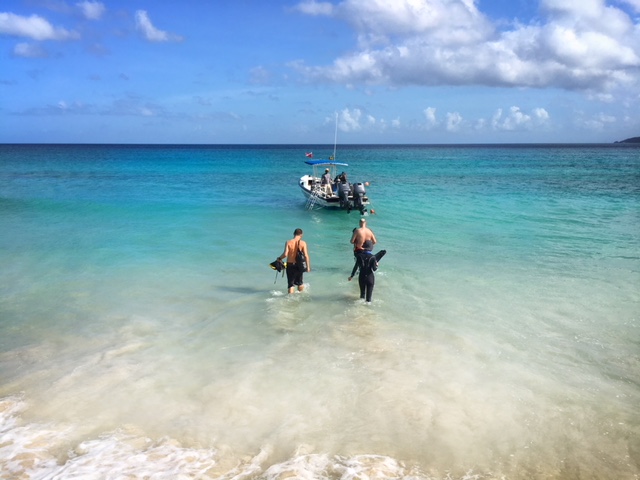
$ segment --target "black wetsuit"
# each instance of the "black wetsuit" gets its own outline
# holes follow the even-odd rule
[[[375,271],[378,267],[377,261],[370,251],[365,251],[367,250],[356,253],[356,261],[351,274],[352,278],[359,268],[359,275],[358,279],[360,290],[360,298],[366,300],[366,302],[371,302],[375,281]]]

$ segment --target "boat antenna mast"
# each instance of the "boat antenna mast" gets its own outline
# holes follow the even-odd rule
[[[337,133],[338,129],[338,112],[336,112],[335,117],[335,126],[334,145],[333,155],[332,157],[334,162],[336,158]]]

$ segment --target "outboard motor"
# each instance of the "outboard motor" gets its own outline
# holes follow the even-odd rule
[[[348,198],[350,193],[350,184],[341,183],[339,184],[338,185],[338,194],[340,201],[340,205],[343,207],[347,206],[349,202]]]
[[[365,187],[363,183],[355,183],[353,189],[353,199],[354,207],[360,210],[362,214],[364,210],[363,200],[364,202],[364,197],[366,193]]]

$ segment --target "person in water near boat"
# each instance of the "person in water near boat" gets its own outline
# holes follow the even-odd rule
[[[351,281],[357,271],[359,270],[358,280],[360,291],[360,298],[365,300],[367,303],[371,303],[372,299],[372,294],[375,283],[375,272],[379,266],[376,257],[372,253],[373,244],[371,240],[366,240],[363,245],[363,250],[356,255],[356,261],[348,280]]]
[[[350,242],[354,247],[354,255],[356,255],[363,250],[363,246],[366,241],[371,241],[373,246],[378,242],[372,230],[367,227],[366,219],[362,217],[359,222],[359,227],[354,229],[352,235]]]
[[[307,266],[306,271],[310,273],[311,269],[310,259],[306,242],[302,240],[303,232],[301,228],[296,228],[293,234],[293,238],[285,242],[284,251],[276,260],[287,259],[287,263],[286,270],[288,286],[288,293],[293,294],[296,288],[300,292],[304,291],[303,276],[304,272],[299,269],[297,263],[297,253],[301,249],[306,258]]]

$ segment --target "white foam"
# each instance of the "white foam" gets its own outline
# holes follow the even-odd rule
[[[262,446],[253,454],[238,454],[228,447],[210,447],[184,446],[168,436],[153,440],[135,426],[124,426],[120,429],[76,442],[76,435],[72,428],[63,425],[27,423],[19,416],[29,408],[22,397],[8,397],[0,400],[0,470],[3,479],[51,480],[76,478],[86,480],[98,480],[106,478],[151,479],[163,480],[186,479],[220,480],[241,479],[283,480],[288,479],[338,479],[342,480],[383,479],[430,480],[438,477],[424,474],[417,466],[407,466],[402,462],[389,456],[372,454],[359,454],[348,456],[315,452],[313,445],[303,444],[298,446],[289,458],[277,460],[274,446]],[[466,474],[459,476],[448,474],[447,479],[490,479],[492,476]]]
[[[307,455],[298,455],[287,461],[269,467],[264,473],[264,478],[268,480],[278,480],[291,478],[312,480],[319,479],[338,479],[342,480],[412,478],[427,478],[415,476],[415,472],[409,474],[403,464],[392,458],[378,455],[358,455],[351,457],[334,456],[325,454],[309,454]]]
[[[3,479],[22,478],[35,480],[73,478],[91,479],[110,478],[155,478],[160,479],[201,478],[217,470],[216,449],[184,448],[177,441],[166,438],[155,441],[143,435],[133,427],[101,435],[96,438],[83,441],[67,449],[74,436],[71,428],[63,425],[28,423],[23,422],[19,415],[27,409],[25,401],[19,397],[8,397],[0,401],[0,471]]]

